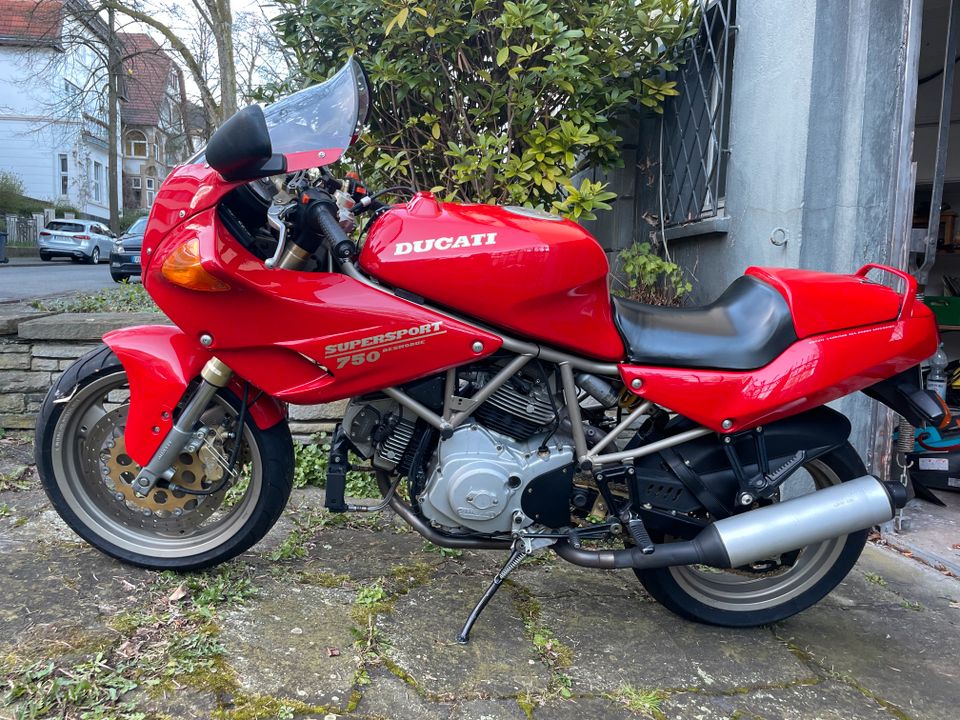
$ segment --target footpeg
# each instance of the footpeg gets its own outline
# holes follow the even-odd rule
[[[641,518],[635,518],[629,520],[626,525],[629,534],[636,546],[640,548],[642,554],[649,555],[654,552],[655,547]]]

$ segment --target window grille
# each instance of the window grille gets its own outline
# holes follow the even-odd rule
[[[698,33],[687,41],[684,63],[668,78],[677,82],[678,96],[669,98],[664,108],[662,149],[664,205],[663,209],[665,226],[674,226],[711,218],[722,214],[725,192],[725,181],[728,153],[729,99],[736,28],[734,24],[735,0],[698,0],[701,11],[701,21]]]

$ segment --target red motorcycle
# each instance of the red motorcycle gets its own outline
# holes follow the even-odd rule
[[[583,227],[537,209],[438,202],[430,193],[416,193],[407,204],[385,205],[354,180],[338,180],[327,170],[353,142],[368,113],[369,91],[362,68],[352,60],[334,78],[263,108],[250,106],[223,124],[202,152],[169,175],[157,194],[142,245],[143,285],[174,324],[117,330],[65,372],[48,394],[38,420],[36,458],[45,489],[59,514],[84,540],[121,561],[151,568],[195,569],[219,564],[258,543],[279,517],[291,491],[294,457],[285,404],[316,404],[351,398],[331,445],[325,503],[334,512],[392,509],[426,538],[441,547],[501,549],[511,553],[458,636],[461,641],[505,577],[529,555],[547,547],[569,562],[592,568],[631,568],[653,597],[683,617],[725,626],[752,626],[784,619],[823,598],[853,568],[871,526],[889,520],[905,500],[902,486],[871,477],[848,441],[850,423],[826,403],[860,389],[918,425],[944,422],[945,410],[919,383],[919,366],[939,342],[932,312],[916,299],[916,282],[898,269],[870,265],[849,276],[790,269],[751,268],[709,306],[663,309],[609,296],[606,254]],[[353,505],[343,497],[351,453],[373,465],[384,498],[377,506]],[[345,230],[366,213],[371,218],[360,246]],[[899,277],[900,291],[867,279],[868,271]]]

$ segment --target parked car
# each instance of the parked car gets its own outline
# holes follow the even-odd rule
[[[39,254],[42,261],[48,261],[54,257],[68,257],[75,262],[83,261],[89,264],[96,264],[109,255],[116,237],[107,227],[96,221],[72,219],[50,221],[38,235]]]
[[[147,222],[147,217],[142,217],[133,223],[130,227],[114,244],[109,256],[111,276],[115,282],[122,282],[141,273],[140,256],[144,232]]]

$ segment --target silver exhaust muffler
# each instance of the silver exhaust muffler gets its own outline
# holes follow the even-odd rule
[[[731,567],[737,567],[867,528],[892,519],[897,506],[896,490],[870,474],[859,478],[781,502],[717,521],[712,527],[724,549]]]
[[[701,563],[718,567],[738,567],[829,539],[855,532],[892,519],[896,509],[906,503],[905,487],[895,482],[883,482],[870,474],[808,494],[720,520],[705,528],[693,540],[655,545],[654,553],[643,555],[638,547],[612,551],[589,551],[575,548],[566,540],[555,543],[554,549],[563,558],[575,564],[598,568],[630,568],[645,569]]]

